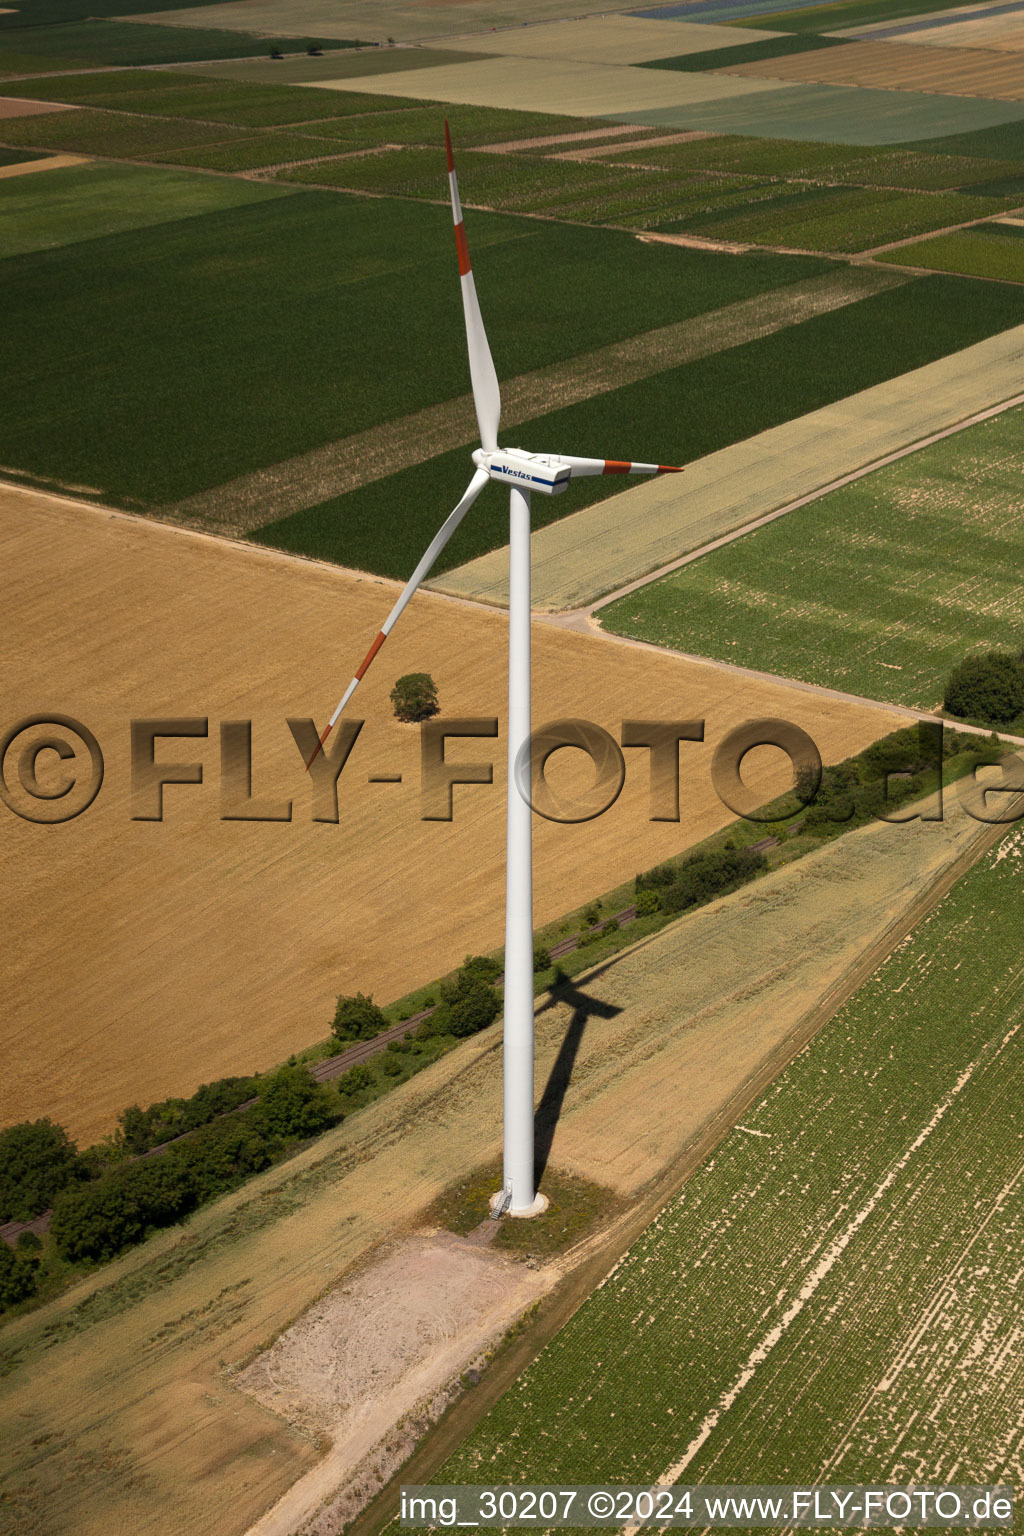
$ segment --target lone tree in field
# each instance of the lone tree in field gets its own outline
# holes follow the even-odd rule
[[[428,674],[417,673],[403,676],[396,683],[390,695],[396,717],[404,722],[418,722],[427,720],[440,712],[436,685]]]

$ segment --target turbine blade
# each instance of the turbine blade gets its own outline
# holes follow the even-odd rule
[[[481,314],[469,257],[447,120],[445,126],[446,154],[467,337],[472,388],[482,447],[487,453],[496,450],[500,413],[500,394],[498,381]]]
[[[571,467],[573,477],[593,475],[656,475],[683,472],[683,467],[667,465],[579,457],[558,453],[559,462],[567,464]]]
[[[381,646],[437,558],[490,478],[486,471],[477,469],[464,495],[434,537],[382,626],[378,634],[348,686],[306,765],[309,771],[330,733]]]

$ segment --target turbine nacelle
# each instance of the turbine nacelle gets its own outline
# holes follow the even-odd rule
[[[571,465],[552,455],[532,454],[520,449],[498,449],[488,453],[482,448],[473,452],[472,459],[478,470],[483,470],[492,480],[520,486],[523,490],[551,495],[559,494],[567,488],[572,474]]]

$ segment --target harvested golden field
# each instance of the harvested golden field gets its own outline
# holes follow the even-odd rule
[[[804,83],[823,83],[961,96],[977,96],[995,100],[1024,100],[1024,62],[1013,53],[923,45],[898,41],[851,41],[842,47],[822,49],[775,59],[736,65],[716,73]]]
[[[628,65],[586,62],[563,57],[547,58],[509,55],[505,57],[467,58],[467,62],[379,75],[307,83],[303,89],[332,89],[515,110],[550,112],[556,103],[559,112],[570,116],[606,118],[668,108],[684,109],[784,88],[782,82],[768,79],[745,81],[719,74],[701,74],[638,68]]]
[[[329,1290],[380,1242],[408,1230],[446,1184],[495,1155],[500,1135],[500,1025],[495,1025],[325,1136],[307,1150],[98,1273],[57,1303],[8,1323],[2,1334],[7,1372],[0,1380],[0,1468],[13,1527],[40,1536],[104,1536],[119,1529],[144,1536],[237,1536],[315,1460],[312,1444],[234,1386],[235,1370]],[[578,979],[573,997],[538,1012],[537,1098],[552,1074],[563,1074],[567,1044],[578,1050],[556,1127],[542,1117],[539,1143],[551,1145],[550,1160],[633,1196],[719,1115],[835,984],[875,946],[885,953],[917,896],[990,831],[954,814],[946,821],[865,828],[674,925],[609,965]]]
[[[412,605],[357,696],[366,723],[340,780],[341,823],[312,822],[310,782],[285,720],[327,716],[394,600],[394,584],[35,493],[8,489],[0,495],[6,725],[52,710],[83,722],[106,754],[106,777],[94,805],[66,825],[39,826],[5,811],[4,966],[8,1051],[0,1123],[51,1114],[83,1141],[108,1131],[124,1105],[187,1092],[213,1077],[265,1068],[326,1034],[337,994],[360,989],[386,1001],[503,942],[504,740],[452,741],[448,761],[494,763],[494,784],[455,788],[453,821],[421,820],[418,728],[395,722],[387,695],[398,676],[429,670],[446,716],[501,717],[505,709],[506,621],[502,614],[425,593]],[[611,811],[594,821],[566,826],[536,819],[535,914],[538,926],[703,837],[729,819],[710,784],[709,755],[727,729],[752,717],[783,716],[808,729],[828,762],[847,756],[900,723],[884,708],[851,705],[616,642],[542,626],[534,635],[534,721],[586,715],[618,736],[622,718],[706,718],[706,741],[684,758],[683,824],[649,822],[647,756],[631,752],[625,788]],[[171,784],[164,792],[164,820],[132,820],[129,722],[183,717],[208,722],[208,736],[157,742],[157,761],[202,764],[205,783]],[[293,819],[257,822],[221,819],[220,723],[252,720],[253,794]],[[788,762],[778,752],[747,777],[768,799],[788,783]],[[564,754],[553,781],[589,785],[594,773],[582,754]],[[371,776],[400,773],[402,784],[369,782]]]

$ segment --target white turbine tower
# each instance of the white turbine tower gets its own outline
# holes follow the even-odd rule
[[[505,483],[510,489],[510,543],[506,922],[503,1047],[504,1095],[503,1189],[496,1206],[514,1216],[530,1216],[544,1209],[547,1202],[536,1192],[534,1174],[534,1024],[531,806],[517,787],[515,767],[531,736],[531,654],[530,492],[552,495],[565,490],[572,476],[677,473],[679,467],[499,449],[500,390],[478,303],[469,257],[447,122],[445,132],[448,170],[468,346],[472,390],[480,434],[480,447],[471,454],[476,469],[465,493],[432,540],[343,695],[306,767],[310,767],[388,634],[489,479]]]

